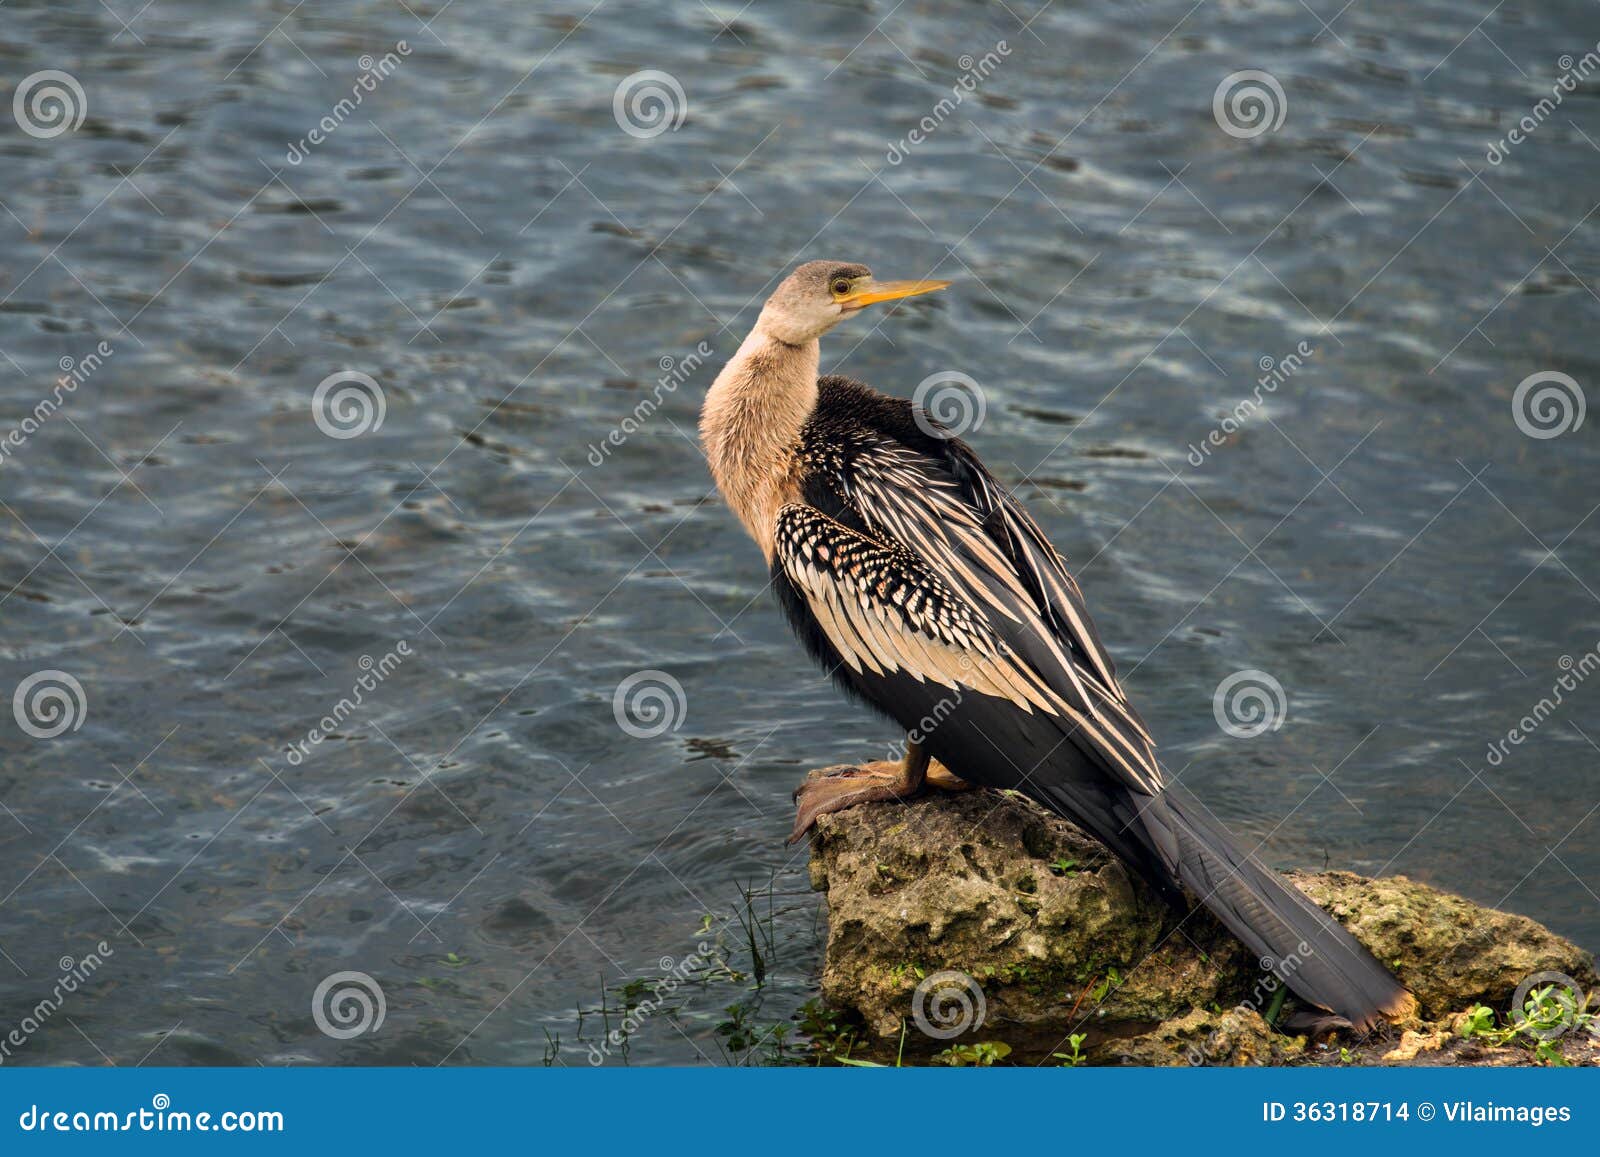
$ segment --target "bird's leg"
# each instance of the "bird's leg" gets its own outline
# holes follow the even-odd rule
[[[860,765],[844,765],[813,771],[794,793],[797,809],[794,828],[787,842],[793,844],[811,828],[818,816],[842,810],[862,803],[893,800],[903,802],[922,794],[928,779],[930,758],[920,744],[908,738],[904,757],[900,762],[876,761]]]
[[[931,760],[926,773],[925,782],[928,787],[947,792],[955,792],[973,789],[974,785],[958,777],[947,767],[938,760]]]

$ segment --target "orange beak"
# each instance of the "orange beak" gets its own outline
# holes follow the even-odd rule
[[[838,299],[839,303],[849,308],[861,308],[872,304],[924,294],[948,287],[952,282],[941,280],[905,280],[881,282],[874,280],[869,280],[847,296]]]

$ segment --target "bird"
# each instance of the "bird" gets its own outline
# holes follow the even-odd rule
[[[699,427],[704,453],[723,500],[764,554],[779,605],[805,650],[847,694],[897,723],[908,734],[903,757],[814,773],[795,792],[797,812],[789,843],[802,838],[819,816],[866,803],[910,800],[930,789],[1011,788],[1089,832],[1179,907],[1190,892],[1301,999],[1325,1011],[1327,1021],[1364,1032],[1413,1013],[1415,997],[1345,929],[1237,842],[1192,793],[1163,774],[1151,735],[1122,687],[1074,577],[1037,522],[956,433],[920,406],[841,375],[820,375],[820,338],[867,307],[946,289],[944,280],[878,280],[865,264],[814,259],[798,266],[771,292],[749,334],[714,379],[704,398]]]

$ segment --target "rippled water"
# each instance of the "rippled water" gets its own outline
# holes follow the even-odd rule
[[[785,268],[819,255],[869,261],[881,275],[950,277],[952,291],[835,332],[824,362],[899,394],[949,370],[979,382],[986,410],[971,441],[1030,503],[1070,559],[1169,766],[1274,863],[1404,873],[1530,914],[1599,949],[1596,690],[1585,683],[1494,761],[1488,753],[1600,639],[1595,420],[1549,438],[1521,432],[1513,392],[1528,375],[1555,371],[1595,394],[1600,78],[1585,74],[1548,110],[1534,109],[1600,39],[1592,5],[1351,4],[1256,3],[620,3],[13,3],[0,36],[7,92],[58,69],[82,88],[83,123],[54,137],[0,121],[0,440],[0,636],[0,688],[65,686],[71,726],[0,726],[0,1029],[23,1021],[71,962],[109,948],[96,974],[7,1059],[12,1063],[583,1063],[635,979],[674,969],[704,941],[741,974],[685,986],[631,1038],[632,1063],[746,1059],[814,992],[822,924],[801,851],[785,850],[790,790],[806,767],[881,754],[892,733],[843,701],[803,662],[768,602],[761,560],[715,497],[692,434],[701,393]],[[342,1040],[317,1030],[312,992],[338,971],[368,973],[386,997],[382,1029]],[[1245,740],[1219,729],[1212,694],[1238,670],[1264,671],[1284,688],[1279,728]],[[613,97],[639,71],[659,70],[680,125],[624,132]],[[1267,123],[1222,131],[1212,96],[1245,69],[1269,73]],[[618,725],[613,693],[647,670],[674,726],[640,739]],[[313,392],[342,370],[368,375],[383,397],[382,423],[340,404],[314,421]],[[1266,404],[1213,446],[1206,435],[1258,389]],[[739,896],[750,887],[764,985],[756,989]],[[1533,130],[1488,155],[1524,115]],[[60,406],[23,433],[42,397]]]

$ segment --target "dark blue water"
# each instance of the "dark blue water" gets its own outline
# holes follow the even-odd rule
[[[714,3],[710,4],[11,2],[0,29],[0,689],[45,712],[0,725],[0,1030],[22,1024],[70,971],[98,958],[6,1063],[582,1063],[641,978],[686,977],[630,1034],[632,1063],[761,1060],[815,986],[823,924],[800,850],[785,850],[790,790],[808,766],[882,755],[893,734],[843,701],[804,662],[768,603],[761,559],[715,496],[693,433],[701,393],[786,268],[818,255],[865,261],[881,275],[952,278],[949,292],[839,329],[824,362],[906,397],[930,374],[966,374],[985,403],[971,442],[1032,507],[1069,558],[1168,765],[1274,863],[1407,874],[1531,916],[1600,949],[1597,690],[1583,681],[1600,638],[1595,419],[1573,421],[1596,389],[1600,170],[1600,16],[1590,4],[1251,4]],[[346,1039],[320,1031],[311,1006],[319,981],[364,972],[384,993],[383,1026]],[[1219,728],[1213,695],[1237,671],[1263,671],[1283,690],[1273,729],[1242,739]],[[1213,95],[1243,70],[1269,73],[1264,124]],[[65,94],[69,128],[10,108],[29,81]],[[665,94],[663,131],[626,99],[643,83]],[[1573,689],[1521,727],[1566,672]]]

